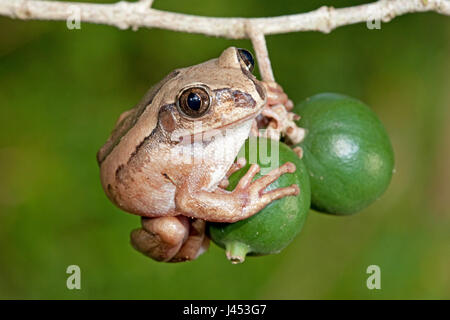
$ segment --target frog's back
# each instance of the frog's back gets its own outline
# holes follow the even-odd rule
[[[131,147],[131,148],[136,146],[143,141],[132,142],[123,140],[130,140],[130,130],[136,127],[136,125],[141,119],[144,112],[148,114],[145,118],[146,122],[145,129],[151,131],[156,127],[157,121],[157,113],[159,110],[158,106],[152,104],[153,100],[163,85],[178,74],[178,72],[174,71],[167,76],[161,81],[148,90],[141,100],[133,109],[123,112],[119,117],[114,128],[107,141],[100,149],[97,154],[97,161],[100,166],[110,155],[116,147],[126,145]],[[128,152],[125,156],[129,156]]]
[[[172,213],[174,206],[173,196],[175,188],[171,183],[155,170],[156,159],[149,157],[148,152],[153,153],[151,141],[157,127],[159,106],[152,102],[162,86],[177,75],[176,70],[149,90],[138,104],[132,109],[123,113],[119,118],[115,127],[108,140],[97,154],[97,160],[100,167],[101,182],[107,196],[118,206],[128,212],[146,216],[157,216]],[[146,164],[142,162],[150,160],[155,160]]]

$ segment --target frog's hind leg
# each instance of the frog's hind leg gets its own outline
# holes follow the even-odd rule
[[[199,219],[189,219],[190,221],[189,237],[183,245],[178,252],[169,262],[181,262],[185,261],[194,260],[203,253],[209,248],[209,238],[205,234],[206,221]]]
[[[131,244],[136,250],[144,254],[157,261],[170,261],[178,252],[183,245],[187,240],[189,236],[189,222],[187,218],[182,216],[177,216],[175,217],[169,217],[147,218],[143,217],[141,221],[143,227],[141,228],[133,230],[131,234]]]
[[[205,235],[206,221],[199,219],[191,219],[181,215],[174,217],[142,218],[142,227],[131,232],[131,242],[134,248],[140,252],[157,261],[172,262],[181,262],[195,259],[209,248],[209,240]]]

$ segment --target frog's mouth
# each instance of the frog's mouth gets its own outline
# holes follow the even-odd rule
[[[250,133],[251,125],[253,119],[259,114],[261,110],[259,110],[256,112],[248,115],[242,118],[222,126],[211,129],[201,131],[186,135],[179,136],[175,141],[179,142],[188,141],[203,141],[203,138],[213,136],[219,132],[222,133],[228,129],[237,130],[243,127],[248,126],[248,134]]]
[[[252,119],[255,119],[258,114],[262,111],[262,108],[256,112],[248,115],[242,118],[229,123],[225,125],[221,126],[216,129],[215,130],[223,130],[231,128],[236,127]],[[214,129],[210,130],[208,130],[205,132],[213,131]]]

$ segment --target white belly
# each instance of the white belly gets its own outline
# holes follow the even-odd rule
[[[205,152],[210,156],[210,161],[214,161],[214,166],[215,170],[212,170],[210,178],[210,183],[206,189],[214,189],[217,185],[225,176],[235,159],[245,141],[248,137],[252,126],[253,119],[252,119],[232,128],[225,129],[221,135],[217,135],[217,140],[216,138],[205,148]]]
[[[187,165],[192,169],[191,174],[195,175],[198,172],[201,176],[208,176],[207,183],[204,188],[209,191],[214,189],[217,185],[225,176],[227,172],[233,163],[243,144],[248,137],[252,126],[253,119],[251,119],[225,129],[209,131],[197,136],[193,139],[196,141],[182,143],[176,146],[172,151],[171,163],[179,162],[177,163]]]

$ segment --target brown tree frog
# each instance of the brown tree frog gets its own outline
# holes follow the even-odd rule
[[[287,163],[254,181],[254,177],[259,171],[258,165],[254,164],[232,192],[223,188],[229,175],[244,165],[242,161],[234,162],[240,148],[248,137],[257,117],[268,103],[276,104],[276,94],[271,95],[273,101],[267,101],[268,87],[252,75],[254,64],[251,54],[247,50],[230,47],[217,58],[200,64],[174,71],[147,92],[137,106],[121,115],[107,142],[97,153],[102,185],[107,196],[116,205],[125,211],[142,216],[142,227],[131,232],[131,244],[139,251],[158,261],[182,261],[194,259],[208,248],[209,240],[205,235],[205,221],[224,222],[234,222],[252,216],[274,200],[300,193],[297,184],[265,192],[265,188],[283,174],[296,171],[295,164]],[[284,94],[280,94],[281,99],[286,99]]]

